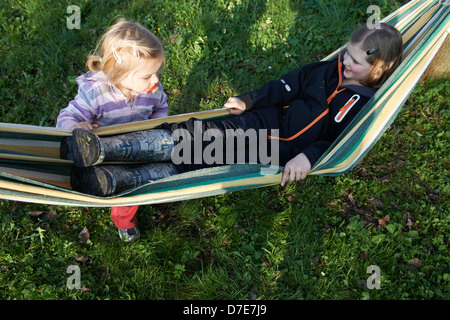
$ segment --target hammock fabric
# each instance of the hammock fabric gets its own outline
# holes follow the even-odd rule
[[[0,123],[0,199],[60,205],[102,207],[152,204],[186,200],[253,188],[280,184],[282,169],[255,164],[237,164],[205,169],[181,174],[164,179],[109,197],[98,197],[71,190],[69,180],[72,161],[60,159],[59,152],[60,143],[63,138],[71,135],[71,131],[54,128],[14,124]],[[381,21],[394,25],[402,33],[405,46],[403,62],[367,104],[349,126],[318,161],[311,170],[310,175],[339,175],[350,171],[367,153],[391,124],[427,67],[441,46],[450,30],[449,5],[441,1],[412,0]],[[129,124],[113,126],[96,129],[94,133],[104,136],[151,129],[165,122],[181,122],[193,117],[201,119],[211,119],[229,116],[229,112],[223,109],[186,114]],[[344,46],[328,56],[324,60],[334,59]]]

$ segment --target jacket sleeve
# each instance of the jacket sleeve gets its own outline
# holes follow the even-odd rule
[[[92,123],[96,115],[92,111],[93,109],[88,98],[86,94],[83,90],[79,89],[77,96],[71,101],[67,107],[61,110],[57,119],[56,128],[70,129],[72,125],[81,122],[87,122]]]
[[[310,162],[311,166],[312,167],[327,149],[331,146],[332,142],[324,140],[320,140],[322,141],[317,141],[311,144],[300,152],[299,153],[303,152]]]
[[[270,106],[279,106],[281,107],[286,105],[295,98],[301,96],[303,91],[303,84],[305,80],[305,72],[303,66],[285,75],[278,80],[273,80],[266,83],[259,89],[242,94],[238,96],[246,105],[246,110],[250,110],[256,108],[262,108]]]

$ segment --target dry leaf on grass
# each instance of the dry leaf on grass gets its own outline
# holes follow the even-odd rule
[[[80,233],[78,235],[80,243],[87,243],[87,241],[88,241],[90,237],[89,232],[87,228],[88,227],[84,227]]]
[[[32,211],[28,212],[31,217],[34,218],[39,218],[43,220],[47,220],[51,219],[57,215],[56,211],[54,210],[50,210],[46,211]]]
[[[385,228],[386,223],[390,221],[390,216],[388,215],[387,214],[384,218],[378,219],[378,224],[379,222],[380,227]]]
[[[421,259],[417,258],[412,258],[411,260],[410,258],[409,265],[410,265],[418,269],[422,266],[423,263]]]

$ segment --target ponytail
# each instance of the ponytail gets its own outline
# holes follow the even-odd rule
[[[86,61],[86,66],[89,70],[93,72],[97,72],[102,71],[101,60],[100,56],[92,55],[90,57],[89,55],[87,62]]]

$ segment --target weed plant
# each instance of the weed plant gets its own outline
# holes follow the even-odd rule
[[[420,82],[396,120],[362,162],[351,172],[338,177],[311,177],[283,188],[277,186],[182,202],[140,207],[138,219],[142,235],[138,243],[126,244],[120,240],[109,216],[109,208],[83,208],[0,201],[0,299],[194,299],[266,299],[273,300],[334,299],[448,299],[450,285],[448,160],[450,79],[429,79]],[[355,28],[367,20],[366,7],[371,4],[379,4],[383,18],[402,4],[396,1],[213,0],[96,1],[0,0],[0,121],[54,127],[59,111],[78,93],[73,79],[84,72],[86,58],[104,31],[121,16],[140,22],[162,39],[168,59],[161,80],[168,95],[171,114],[220,108],[228,97],[248,91],[301,65],[321,59],[344,44]],[[81,10],[81,29],[67,29],[67,6],[77,4]],[[80,266],[81,289],[68,289],[66,268],[71,265]],[[368,266],[377,265],[380,271],[380,289],[370,289]],[[78,235],[85,226],[91,237],[81,244]]]

